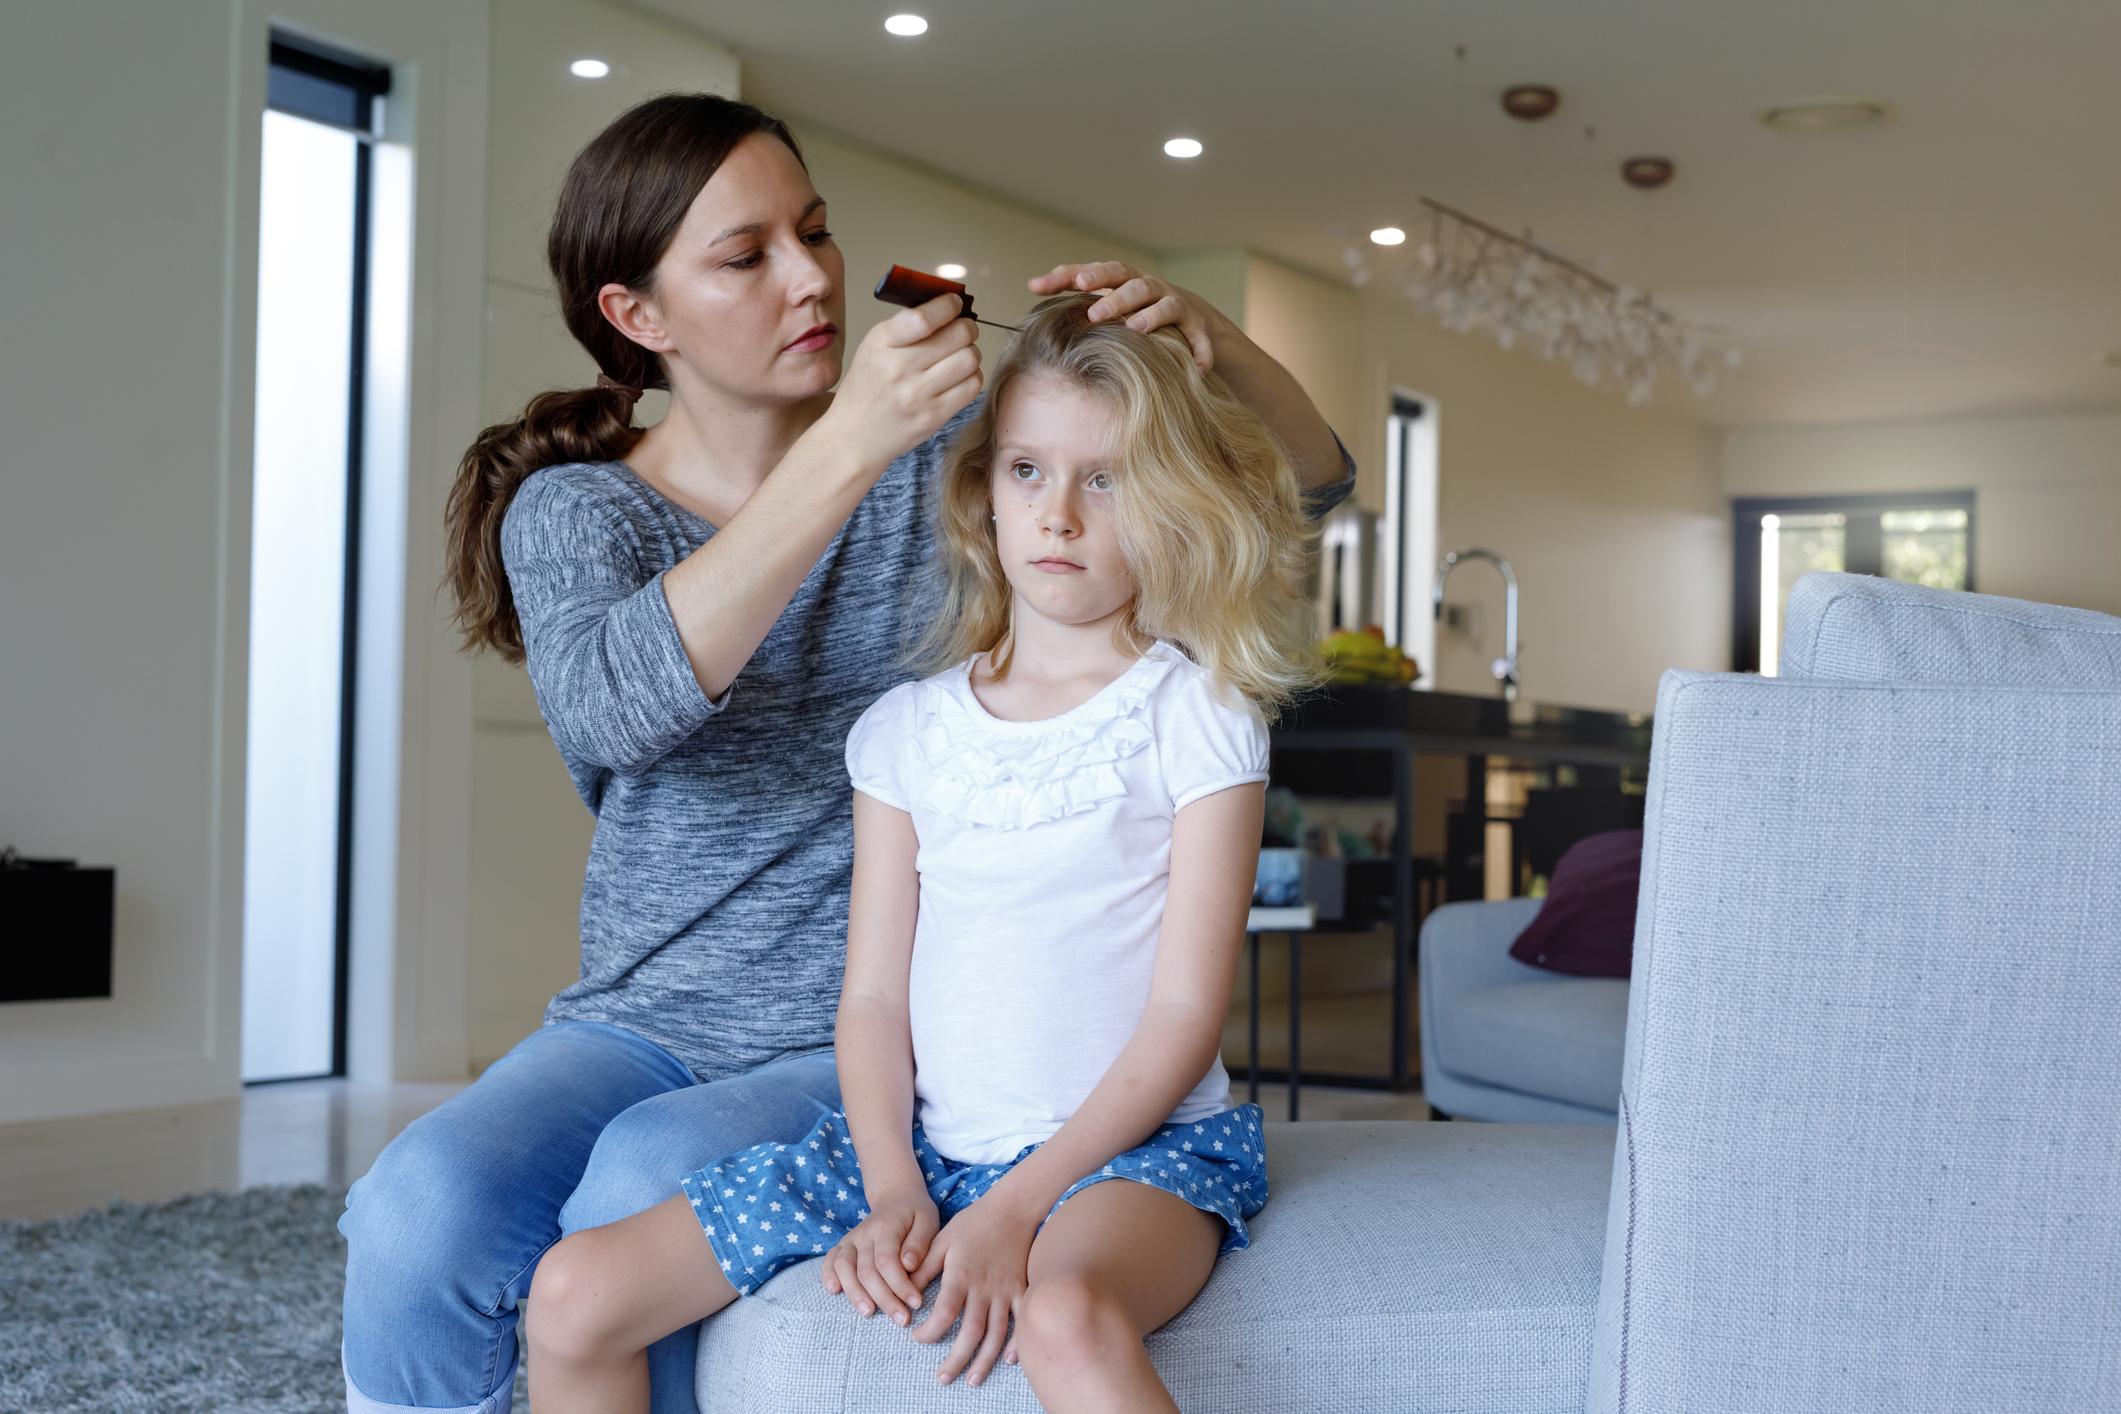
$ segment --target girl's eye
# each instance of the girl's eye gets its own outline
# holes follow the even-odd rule
[[[1039,475],[1038,468],[1029,464],[1020,462],[1011,467],[1011,475],[1019,480],[1028,479],[1020,474],[1028,472],[1033,476]]]
[[[1100,491],[1110,491],[1114,489],[1114,485],[1109,474],[1104,472],[1098,472],[1091,480],[1089,484],[1092,489]]]

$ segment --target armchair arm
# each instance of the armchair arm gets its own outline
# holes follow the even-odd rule
[[[1586,1409],[1612,1414],[1626,1389],[1641,1408],[2069,1407],[2113,1401],[2113,1352],[2080,1339],[2121,1317],[2121,1131],[2112,1114],[2121,1075],[2121,807],[2121,691],[2059,688],[1784,679],[1668,672],[1657,708],[1613,1193]]]

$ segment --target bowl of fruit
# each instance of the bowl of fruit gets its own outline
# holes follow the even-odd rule
[[[1326,661],[1329,681],[1336,685],[1400,686],[1412,683],[1419,673],[1417,662],[1387,642],[1381,626],[1368,625],[1359,631],[1341,631],[1324,638],[1319,650]]]

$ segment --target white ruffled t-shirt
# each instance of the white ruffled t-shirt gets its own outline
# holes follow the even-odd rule
[[[992,716],[972,693],[969,662],[886,693],[855,723],[845,753],[854,788],[910,814],[918,837],[919,904],[910,974],[910,1013],[918,1118],[936,1149],[961,1163],[1001,1163],[1054,1134],[1082,1103],[1130,1039],[1146,1005],[1167,890],[1173,820],[1181,808],[1216,791],[1268,779],[1268,730],[1258,713],[1167,642],[1160,642],[1086,703],[1053,718],[1018,722]],[[1229,1077],[1218,1058],[1170,1117],[1189,1123],[1230,1106]]]

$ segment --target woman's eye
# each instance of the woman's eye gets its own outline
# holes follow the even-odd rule
[[[820,245],[832,239],[832,232],[827,229],[819,229],[805,234],[804,239],[812,245]]]
[[[758,253],[753,254],[727,262],[728,268],[746,270],[756,267],[762,261],[762,255]]]

